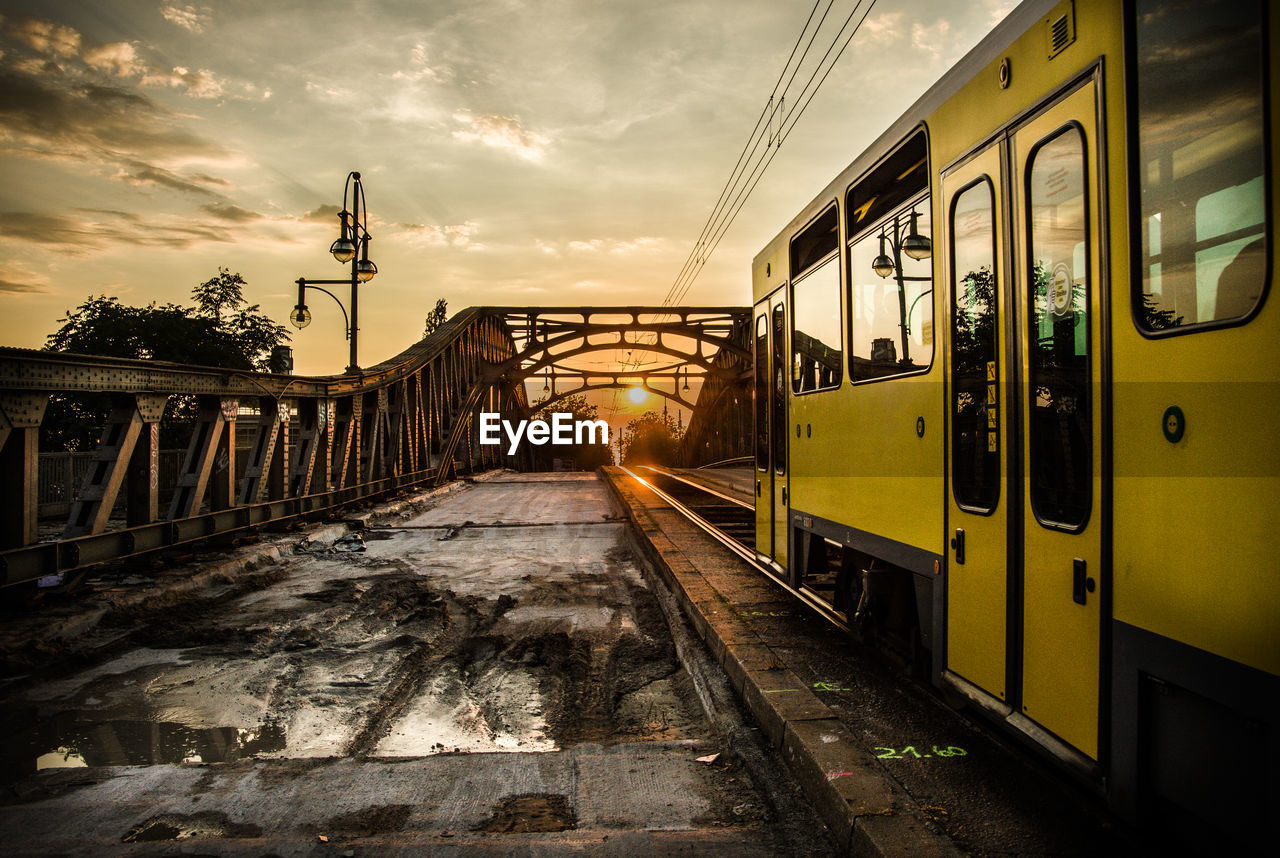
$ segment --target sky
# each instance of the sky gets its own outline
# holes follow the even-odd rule
[[[93,295],[117,296],[127,304],[187,302],[192,288],[224,267],[245,277],[247,298],[283,324],[296,300],[296,278],[342,278],[350,270],[329,256],[347,172],[361,171],[369,208],[370,254],[380,273],[360,290],[360,363],[366,367],[398,353],[420,338],[424,318],[440,296],[453,313],[468,306],[660,304],[677,277],[809,14],[814,0],[346,0],[231,0],[192,4],[162,0],[0,1],[0,344],[38,349],[68,311]],[[879,0],[682,302],[691,305],[749,305],[751,258],[822,188],[1014,5],[1010,0]],[[341,312],[323,295],[308,298],[314,322],[292,338],[296,373],[337,374],[348,364]],[[854,0],[819,0],[818,11],[843,22]]]

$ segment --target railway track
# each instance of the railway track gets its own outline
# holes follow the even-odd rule
[[[650,466],[640,466],[634,469],[623,467],[624,471],[645,485],[678,512],[736,554],[758,572],[802,601],[828,621],[845,632],[851,630],[843,615],[835,610],[830,602],[807,587],[794,588],[779,573],[777,568],[759,558],[755,550],[755,511],[752,505],[673,471]]]

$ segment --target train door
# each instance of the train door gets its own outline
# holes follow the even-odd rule
[[[1009,425],[1010,347],[1006,321],[1009,317],[1006,260],[1003,140],[941,176],[948,253],[944,256],[949,310],[947,369],[949,393],[948,517],[951,551],[948,573],[947,660],[950,671],[993,696],[1006,701],[1009,567],[1008,547],[1011,522],[1016,522],[1017,499],[1008,496],[1008,450],[1003,428]]]
[[[771,295],[771,387],[772,471],[774,487],[772,560],[781,568],[786,569],[788,561],[789,494],[788,459],[789,418],[787,413],[788,377],[787,310],[784,298],[787,291],[786,286]]]
[[[1004,703],[1010,720],[1032,734],[1048,733],[1093,759],[1097,759],[1103,606],[1102,545],[1101,321],[1104,291],[1101,285],[1096,85],[1090,81],[941,176],[948,252],[948,510],[950,553],[947,588],[947,670]]]
[[[1102,250],[1096,84],[1092,79],[1013,131],[1010,144],[1011,203],[1017,239],[1014,256],[1015,325],[1020,376],[1019,430],[1023,517],[1017,535],[1021,551],[1021,670],[1020,713],[1094,760],[1098,757],[1102,622],[1108,579],[1102,573],[1102,464],[1103,316],[1105,286],[1100,275]]]
[[[772,439],[769,420],[772,400],[772,386],[770,336],[771,321],[769,299],[756,303],[753,314],[754,400],[754,453],[756,506],[755,548],[758,557],[769,560],[773,554],[773,480],[771,459]]]
[[[756,429],[757,555],[785,569],[787,558],[788,491],[787,370],[785,288],[781,288],[755,306],[754,317]]]

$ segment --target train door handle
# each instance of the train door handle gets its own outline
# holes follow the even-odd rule
[[[1084,606],[1087,602],[1087,594],[1095,591],[1096,585],[1095,580],[1087,575],[1087,564],[1085,560],[1077,558],[1073,560],[1073,602]]]
[[[784,505],[788,503],[788,486],[783,486],[781,494],[781,501]]]
[[[955,535],[950,541],[950,546],[955,552],[955,562],[959,565],[965,564],[965,533],[963,529],[956,529]]]
[[[755,486],[755,493],[758,498],[761,497],[762,491],[762,484],[760,480],[757,480]]]

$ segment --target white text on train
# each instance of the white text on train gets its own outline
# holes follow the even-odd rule
[[[541,445],[549,442],[556,445],[609,443],[609,427],[605,420],[574,420],[572,413],[554,412],[550,423],[542,420],[521,420],[515,423],[502,419],[498,412],[480,412],[480,444],[491,445],[501,443],[500,428],[510,441],[508,456],[514,454],[522,437],[535,445]],[[601,440],[596,440],[597,429]]]

